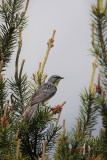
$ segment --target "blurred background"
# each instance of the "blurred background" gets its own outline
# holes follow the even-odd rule
[[[60,124],[62,125],[64,119],[66,119],[66,130],[69,132],[75,123],[75,118],[77,118],[79,113],[79,109],[81,104],[79,95],[82,90],[86,87],[88,90],[90,83],[92,71],[92,62],[94,61],[94,57],[91,56],[89,49],[92,48],[91,43],[91,5],[96,3],[96,0],[63,0],[34,0],[29,2],[29,7],[27,12],[28,20],[28,24],[27,28],[23,31],[23,45],[21,54],[20,59],[20,64],[23,59],[27,60],[25,62],[24,70],[28,75],[30,80],[33,73],[38,70],[38,67],[40,60],[42,63],[47,49],[47,43],[49,39],[52,35],[53,30],[56,29],[56,32],[54,46],[51,50],[46,65],[44,73],[48,73],[48,79],[52,75],[59,75],[65,78],[59,83],[58,90],[55,96],[49,101],[49,105],[56,106],[54,105],[62,104],[64,100],[66,103],[63,108],[60,119]],[[16,51],[12,57],[12,62],[7,70],[7,77],[14,77],[14,67]],[[96,78],[95,76],[96,82],[98,73],[96,71]],[[97,129],[100,128],[98,124]],[[94,133],[97,134],[97,132]]]

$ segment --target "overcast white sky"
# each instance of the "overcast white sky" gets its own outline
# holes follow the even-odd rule
[[[63,119],[66,119],[66,129],[68,130],[72,127],[75,122],[75,118],[78,116],[80,103],[80,99],[79,95],[81,90],[85,87],[88,88],[90,83],[91,76],[92,70],[92,63],[94,59],[91,55],[89,51],[91,47],[91,33],[90,29],[91,19],[90,13],[91,9],[91,5],[97,1],[95,0],[30,0],[29,6],[27,14],[28,18],[28,24],[27,28],[23,31],[23,45],[22,52],[20,58],[20,62],[22,59],[26,59],[24,70],[30,77],[34,71],[38,69],[38,63],[43,61],[47,48],[47,43],[52,34],[53,30],[56,29],[56,32],[54,46],[51,50],[45,69],[45,73],[47,73],[49,77],[52,75],[56,74],[64,77],[65,79],[60,82],[57,93],[48,103],[53,106],[60,104],[64,101],[67,102],[64,107],[61,115],[60,122],[62,124]],[[11,73],[9,67],[8,71],[9,77],[14,71],[14,61],[10,65],[11,69]]]

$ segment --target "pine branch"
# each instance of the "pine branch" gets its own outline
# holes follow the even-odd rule
[[[0,66],[0,116],[4,115],[3,114],[3,110],[4,104],[6,101],[7,93],[7,89],[6,82],[7,82],[3,77],[2,73],[3,63],[4,63],[3,60],[3,53],[1,53],[1,57]]]
[[[98,62],[100,66],[100,70],[102,79],[102,82],[103,86],[97,86],[98,96],[98,100],[96,99],[97,110],[98,108],[102,118],[102,122],[103,126],[105,129],[105,136],[103,137],[104,139],[104,144],[102,144],[103,150],[104,148],[105,153],[103,154],[104,158],[107,157],[107,152],[106,154],[107,146],[107,124],[107,111],[106,113],[107,107],[107,0],[106,1],[104,7],[103,4],[103,0],[97,0],[97,6],[92,6],[92,16],[94,24],[93,27],[92,34],[93,40],[92,42],[94,50],[93,52],[98,55]]]
[[[22,142],[21,149],[23,154],[27,156],[32,158],[32,159],[43,156],[42,155],[43,142],[44,138],[47,142],[46,147],[46,152],[50,151],[53,147],[56,142],[56,136],[58,136],[58,132],[60,128],[61,127],[57,127],[53,125],[55,124],[51,122],[56,120],[55,119],[53,116],[53,115],[48,108],[44,109],[41,105],[41,108],[39,105],[39,108],[36,113],[36,114],[31,121],[24,121],[21,126],[19,136],[21,138]]]
[[[19,112],[21,115],[24,111],[24,107],[25,108],[27,104],[27,100],[28,101],[30,96],[29,93],[30,93],[29,91],[29,87],[26,74],[22,75],[24,64],[25,60],[23,60],[20,68],[20,72],[18,68],[19,61],[19,57],[21,52],[22,44],[22,30],[21,28],[19,34],[20,34],[19,38],[20,37],[18,44],[18,49],[16,57],[15,68],[15,80],[11,79],[13,80],[9,80],[9,84],[10,88],[11,89],[15,99],[15,102],[14,103],[18,110],[16,111],[20,111]]]
[[[1,31],[0,34],[0,53],[3,52],[4,54],[4,63],[3,68],[5,68],[9,62],[11,58],[11,56],[14,51],[14,49],[16,46],[19,30],[19,28],[24,28],[26,24],[26,20],[25,15],[27,9],[26,7],[23,13],[18,12],[23,8],[24,0],[5,0],[7,1],[2,1],[2,5],[0,7],[0,15],[2,22],[2,24],[0,26]],[[27,5],[29,1],[27,0]],[[0,58],[1,60],[1,56]]]

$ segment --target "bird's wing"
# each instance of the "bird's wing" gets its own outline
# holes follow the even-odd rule
[[[31,106],[37,103],[44,102],[49,99],[55,94],[57,90],[56,86],[54,86],[54,85],[49,83],[45,83],[45,84],[35,91],[35,92],[31,98]]]

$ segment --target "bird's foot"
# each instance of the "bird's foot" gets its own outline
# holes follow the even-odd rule
[[[44,104],[41,104],[46,108],[48,108],[52,110],[51,106],[48,106]]]

